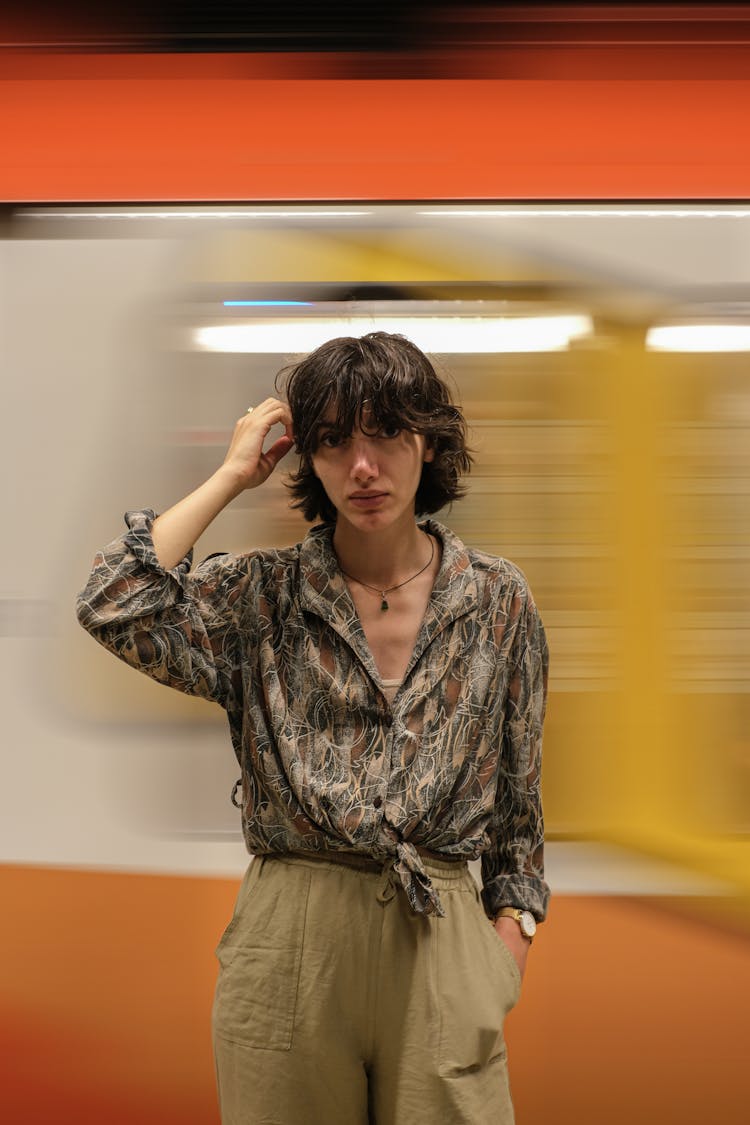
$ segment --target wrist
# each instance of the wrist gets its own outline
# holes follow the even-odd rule
[[[225,463],[217,469],[211,478],[226,496],[228,502],[234,499],[242,492],[246,490],[247,484],[240,471]]]

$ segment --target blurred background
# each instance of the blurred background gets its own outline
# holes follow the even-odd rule
[[[551,656],[543,777],[551,913],[534,947],[522,1002],[507,1021],[512,1083],[519,1123],[744,1120],[744,1020],[748,983],[750,767],[750,383],[750,210],[747,167],[709,158],[730,148],[728,95],[742,107],[750,14],[744,6],[588,8],[415,5],[393,6],[393,21],[357,19],[336,4],[315,22],[296,4],[273,16],[219,4],[210,16],[191,7],[132,10],[114,23],[82,4],[59,19],[52,5],[0,22],[10,134],[0,232],[0,352],[5,375],[2,438],[5,537],[0,594],[3,712],[0,854],[6,913],[1,961],[4,1082],[11,1122],[217,1122],[208,1026],[215,970],[212,955],[248,861],[229,794],[237,772],[222,711],[161,688],[105,655],[76,625],[73,606],[96,550],[121,532],[125,509],[167,507],[204,480],[222,460],[236,417],[274,391],[275,372],[328,337],[380,328],[403,332],[428,352],[464,407],[477,460],[467,499],[437,516],[470,544],[514,560],[526,572],[546,626]],[[307,530],[283,488],[289,457],[263,489],[241,495],[204,534],[195,555],[298,542]],[[236,137],[216,118],[226,164],[190,128],[192,109],[237,93],[234,66],[253,71],[238,114],[261,89],[289,133]],[[630,146],[648,119],[624,112],[625,94],[683,130],[669,139],[653,127],[618,196],[617,122],[626,119]],[[351,136],[338,121],[320,159],[328,118],[296,119],[330,77],[337,83],[326,112],[368,91],[363,128]],[[410,114],[391,84],[414,75],[429,107],[428,139],[397,133],[395,115]],[[574,78],[588,82],[563,138],[546,128]],[[451,105],[475,106],[467,149],[456,149]],[[724,128],[693,130],[692,97],[710,117],[725,105]],[[501,110],[527,103],[512,132]],[[501,171],[512,164],[518,194],[507,193]],[[460,169],[441,159],[444,146],[466,157]],[[148,154],[137,146],[155,115]],[[226,185],[205,195],[205,174]],[[713,80],[691,94],[688,77]],[[377,117],[378,91],[393,99]]]

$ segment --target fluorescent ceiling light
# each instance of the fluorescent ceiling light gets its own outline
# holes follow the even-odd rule
[[[20,207],[16,213],[25,218],[48,219],[166,219],[189,220],[248,218],[298,218],[361,217],[390,211],[430,217],[485,218],[631,218],[750,218],[750,208],[734,206],[632,206],[540,206],[518,205],[475,207],[456,207],[410,208],[406,205],[383,204],[374,209],[310,208],[267,208],[215,207],[194,208],[183,207],[81,208],[71,211],[58,208]]]
[[[619,208],[615,207],[605,208],[580,207],[576,208],[555,207],[531,208],[520,205],[501,208],[491,207],[484,209],[464,208],[420,210],[415,213],[424,216],[439,216],[465,218],[557,218],[562,217],[585,218],[669,218],[673,217],[686,218],[750,218],[750,208],[708,208],[704,207],[688,208],[665,207],[661,208]]]
[[[195,330],[193,340],[199,349],[212,351],[250,353],[307,353],[332,338],[342,336],[360,336],[376,330],[403,334],[425,352],[450,353],[486,353],[555,351],[567,348],[571,340],[592,334],[591,318],[582,314],[532,317],[401,317],[393,316],[311,317],[302,319],[284,318],[203,327]]]
[[[129,210],[87,210],[63,211],[55,209],[41,210],[19,210],[18,214],[23,218],[46,219],[96,219],[100,220],[119,219],[139,220],[146,219],[188,220],[248,218],[280,218],[284,217],[297,218],[365,216],[372,214],[370,210],[303,210],[284,211],[269,209],[260,211],[239,209],[189,210],[164,209],[154,210],[144,208]]]
[[[657,351],[691,352],[723,352],[750,351],[750,324],[690,324],[686,325],[668,325],[653,327],[648,331],[646,338],[646,346],[648,350]]]

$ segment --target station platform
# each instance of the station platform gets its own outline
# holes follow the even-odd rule
[[[747,1120],[747,1006],[750,993],[750,939],[728,897],[703,881],[604,849],[562,844],[549,846],[548,877],[554,889],[548,918],[533,946],[520,1002],[505,1024],[517,1125],[704,1125],[708,1120],[737,1125]],[[210,1035],[210,1014],[216,970],[213,949],[232,909],[239,878],[8,865],[0,868],[0,883],[5,919],[0,965],[3,1119],[10,1125],[218,1125]]]

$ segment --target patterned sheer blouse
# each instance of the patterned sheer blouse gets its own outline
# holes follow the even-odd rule
[[[455,534],[432,518],[420,525],[442,541],[442,560],[409,665],[400,685],[382,682],[332,546],[332,525],[316,525],[297,546],[210,556],[192,571],[192,552],[170,571],[158,564],[151,537],[153,510],[126,513],[127,531],[99,552],[76,606],[80,624],[113,654],[165,686],[218,703],[225,709],[242,780],[242,828],[248,853],[348,851],[392,862],[414,912],[444,916],[442,904],[416,849],[420,846],[448,857],[481,858],[483,905],[491,919],[506,904],[531,911],[540,922],[546,917],[550,890],[544,879],[541,789],[542,728],[546,709],[549,655],[543,624],[523,572],[513,562],[465,547]]]

